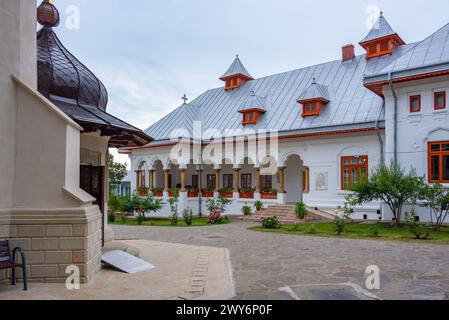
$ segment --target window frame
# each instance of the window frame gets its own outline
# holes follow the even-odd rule
[[[252,188],[252,174],[250,173],[242,173],[240,179],[240,185],[242,189],[251,188]]]
[[[429,183],[437,183],[448,184],[449,180],[444,180],[443,160],[444,156],[449,156],[449,150],[447,151],[443,151],[443,147],[442,146],[446,144],[449,144],[449,141],[431,141],[433,142],[428,142],[428,179]],[[438,155],[439,159],[439,170],[440,168],[439,177],[441,179],[435,180],[433,179],[432,174],[432,157],[433,157]],[[438,151],[432,151],[432,146],[434,145],[440,145],[440,150]]]
[[[361,155],[357,156],[342,156],[340,162],[341,160],[341,190],[344,191],[348,191],[352,180],[352,170],[353,168],[357,168],[357,181],[360,181],[361,175],[361,170],[362,168],[366,168],[366,174],[368,177],[369,173],[369,156],[367,155]],[[345,161],[348,160],[352,160],[357,158],[358,159],[365,159],[365,164],[360,164],[362,163],[357,164],[345,165]],[[348,180],[348,184],[346,187],[345,182],[344,176],[345,168],[348,167],[348,173],[349,171]]]
[[[414,95],[410,95],[409,100],[409,110],[411,114],[413,114],[420,113],[422,110],[422,98],[421,94],[418,94]],[[417,111],[413,111],[413,102],[415,98],[418,98],[419,106]]]
[[[234,180],[234,175],[232,174],[223,174],[223,188],[233,188]],[[230,185],[229,183],[230,181]]]
[[[435,91],[434,94],[434,110],[437,111],[442,110],[446,110],[447,106],[447,101],[446,96],[447,98],[446,91]],[[439,95],[443,95],[444,106],[443,107],[439,107],[437,103],[438,103],[438,97]]]
[[[209,189],[214,189],[215,191],[217,184],[217,178],[216,174],[207,174],[206,179],[206,187]],[[211,184],[212,182],[212,186]]]
[[[273,189],[273,176],[271,175],[261,175],[261,190]]]

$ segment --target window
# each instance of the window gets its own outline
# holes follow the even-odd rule
[[[351,184],[359,181],[361,177],[368,177],[368,156],[349,156],[347,157],[342,157],[341,162],[341,172],[342,190],[347,190]]]
[[[259,110],[249,110],[247,111],[242,111],[243,116],[242,125],[246,125],[257,124],[257,123],[263,112]]]
[[[429,183],[435,183],[437,182],[442,183],[449,183],[449,141],[444,142],[430,142],[428,148],[428,153]]]
[[[297,101],[302,104],[302,116],[304,117],[315,116],[319,116],[324,106],[329,102],[321,99],[314,99],[316,100]]]
[[[198,188],[199,186],[199,179],[198,175],[192,175],[192,188]]]
[[[246,112],[248,113],[244,113],[244,123],[248,123],[253,122],[254,115],[253,112]]]
[[[309,103],[305,103],[304,106],[305,110],[304,112],[308,114],[316,113],[317,109],[316,103],[315,102],[311,102]]]
[[[241,188],[252,188],[252,175],[250,174],[242,174],[241,177]]]
[[[446,92],[444,91],[442,92],[435,92],[434,95],[434,109],[437,110],[442,110],[446,109]]]
[[[223,187],[226,188],[233,188],[233,175],[231,174],[224,174],[223,177]]]
[[[413,113],[421,112],[421,95],[417,95],[413,96],[410,96],[410,112]]]
[[[207,175],[207,188],[212,189],[216,189],[216,176],[215,174],[214,174]]]
[[[273,176],[271,175],[262,175],[261,178],[261,187],[262,191],[272,189],[273,183]]]

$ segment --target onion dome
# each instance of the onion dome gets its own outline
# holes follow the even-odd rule
[[[100,129],[102,135],[111,137],[110,142],[111,147],[141,146],[153,140],[140,130],[106,112],[108,100],[108,93],[102,82],[82,63],[65,48],[53,30],[59,23],[59,13],[55,6],[48,0],[44,0],[37,10],[37,20],[43,26],[37,33],[38,91],[49,99],[63,111],[77,122],[84,128],[84,132],[94,132]]]

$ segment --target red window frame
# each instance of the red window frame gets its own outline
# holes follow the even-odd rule
[[[434,110],[445,110],[447,105],[446,98],[446,91],[441,91],[439,92],[435,92],[434,95]],[[442,95],[443,97],[443,106],[438,106],[438,96],[439,96]]]
[[[410,113],[417,113],[421,112],[421,95],[412,95],[414,96],[410,96],[410,100],[409,104],[410,102],[409,108],[410,106]],[[419,103],[419,105],[418,110],[413,110],[413,103],[414,99],[418,99]]]
[[[444,156],[449,156],[449,147],[448,150],[444,150],[444,145],[449,145],[449,141],[439,141],[437,142],[429,142],[428,145],[428,169],[429,183],[449,183],[449,180],[445,179],[444,178],[444,171],[443,169],[444,165],[443,160]],[[439,174],[439,178],[438,179],[434,179],[432,175],[433,170],[433,165],[432,158],[434,157],[438,157]],[[432,151],[432,146],[437,146],[435,145],[439,145],[440,147],[438,151]]]
[[[367,176],[369,173],[369,160],[368,156],[345,156],[341,158],[341,190],[348,190],[353,179],[353,169],[356,169],[357,176],[356,181],[360,181],[362,169],[366,169],[365,170]],[[354,160],[358,160],[356,164],[346,164],[345,162]],[[348,175],[347,183],[345,183],[345,169],[347,169]]]
[[[241,174],[241,188],[252,188],[252,174],[248,173],[244,174]]]

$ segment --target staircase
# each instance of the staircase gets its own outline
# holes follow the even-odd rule
[[[315,222],[319,222],[330,221],[334,219],[334,216],[326,212],[320,210],[316,210],[308,207],[306,207],[308,214],[305,220],[301,220],[296,217],[295,210],[295,205],[272,205],[265,209],[250,216],[244,217],[244,220],[252,221],[256,222],[260,222],[262,218],[274,217],[275,216],[278,218],[281,224],[294,224]]]

